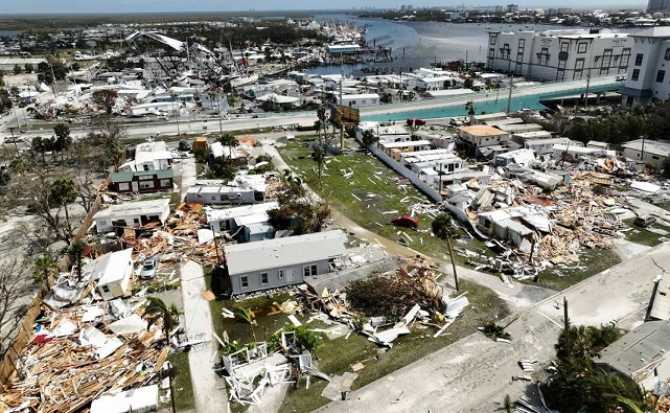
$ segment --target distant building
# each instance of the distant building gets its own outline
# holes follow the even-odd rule
[[[482,147],[498,145],[507,143],[510,139],[510,134],[492,126],[484,125],[463,126],[458,131],[460,140],[466,145],[471,153],[477,152]]]
[[[531,31],[507,32],[493,31],[489,32],[489,47],[487,57],[487,65],[493,70],[513,73],[529,79],[548,81],[562,81],[586,79],[589,75],[593,77],[622,74],[626,73],[631,54],[632,42],[626,34],[594,30],[581,30],[553,30],[541,32]]]
[[[265,192],[267,187],[264,176],[260,175],[238,175],[231,182],[211,181],[206,181],[196,182],[196,185],[190,187],[186,194],[185,201],[189,203],[198,203],[206,205],[235,205],[252,204],[264,202],[265,198]]]
[[[658,141],[647,139],[639,139],[633,141],[627,142],[621,145],[623,149],[623,154],[625,158],[638,162],[651,165],[656,168],[661,168],[664,162],[670,155],[670,141]]]
[[[630,37],[633,41],[632,60],[629,67],[624,85],[625,102],[629,104],[646,101],[652,99],[666,100],[670,99],[670,73],[668,73],[670,62],[670,27],[655,27],[655,28],[631,34]]]
[[[616,341],[602,351],[599,359],[593,360],[597,363],[604,364],[633,380],[648,391],[654,390],[657,384],[666,382],[670,377],[670,323],[666,321],[650,321],[639,326]]]
[[[305,278],[334,272],[335,259],[342,257],[345,252],[346,234],[339,230],[330,231],[242,244],[228,245],[224,246],[224,252],[230,283],[230,288],[232,295],[242,294],[303,283]]]
[[[658,13],[656,12],[665,13],[670,12],[670,0],[649,0],[648,5],[647,12],[650,13]]]
[[[110,174],[110,183],[109,187],[110,191],[121,193],[153,193],[161,191],[172,191],[174,178],[174,173],[172,169],[166,169],[162,170],[134,171],[123,171]]]

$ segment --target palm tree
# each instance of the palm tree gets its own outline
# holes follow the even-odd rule
[[[318,169],[319,186],[322,187],[322,173],[326,154],[324,147],[320,144],[313,146],[312,153],[312,159],[317,163]]]
[[[378,136],[376,136],[372,130],[368,129],[363,131],[362,136],[362,142],[365,147],[365,148],[368,152],[370,150],[370,146],[377,142],[379,140]]]
[[[251,309],[240,307],[235,307],[234,310],[235,317],[247,324],[249,326],[252,337],[255,344],[257,341],[254,328],[257,324],[255,314]]]
[[[235,147],[239,146],[239,142],[234,135],[230,134],[224,134],[218,138],[218,142],[222,144],[224,146],[228,146],[229,148],[229,159],[232,159],[232,149]]]
[[[55,206],[63,207],[65,212],[66,224],[66,231],[72,235],[72,231],[68,205],[76,201],[78,194],[77,186],[70,176],[64,176],[57,179],[51,183],[50,193],[49,196],[51,200],[51,204]]]
[[[431,224],[433,233],[440,239],[446,240],[454,277],[456,291],[459,291],[459,284],[456,265],[454,258],[453,250],[451,240],[453,236],[453,229],[451,225],[451,220],[450,216],[444,213],[440,213]]]
[[[51,289],[49,278],[51,271],[57,270],[56,262],[52,256],[48,254],[44,254],[37,257],[34,261],[34,273],[33,273],[35,280],[43,284],[47,291]]]
[[[145,308],[145,315],[148,319],[147,331],[155,324],[160,320],[163,320],[163,331],[166,339],[169,339],[169,334],[177,324],[176,318],[175,309],[170,309],[160,298],[154,297],[147,297],[148,303]]]

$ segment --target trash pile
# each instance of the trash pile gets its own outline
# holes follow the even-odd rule
[[[434,337],[441,335],[469,304],[465,294],[451,299],[437,282],[438,273],[424,265],[410,265],[407,270],[402,268],[349,283],[344,290],[314,292],[304,288],[301,292],[306,307],[316,311],[322,311],[335,321],[342,323],[367,336],[369,340],[385,347],[392,347],[394,341],[401,335],[409,334],[411,325],[416,322],[431,326],[438,330]]]
[[[631,212],[625,208],[625,198],[611,187],[610,175],[591,171],[577,173],[568,185],[561,186],[552,191],[514,179],[509,179],[494,174],[486,186],[476,181],[450,188],[453,195],[442,205],[467,225],[465,230],[474,232],[479,238],[486,240],[486,244],[498,253],[496,258],[467,251],[461,251],[477,269],[487,269],[512,275],[517,279],[531,278],[544,269],[559,265],[576,264],[579,260],[579,251],[585,249],[604,249],[611,248],[613,240],[622,236],[622,217]]]
[[[119,303],[106,308],[106,304],[77,306],[56,312],[45,306],[33,339],[20,355],[20,361],[11,383],[0,395],[0,411],[70,412],[85,409],[96,399],[105,394],[145,386],[158,379],[169,352],[169,346],[164,346],[162,322],[155,323],[149,328],[140,308],[116,312],[125,307]]]

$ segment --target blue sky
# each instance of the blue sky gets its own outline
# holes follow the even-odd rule
[[[118,13],[135,12],[162,12],[201,11],[275,10],[363,7],[396,7],[402,4],[413,4],[417,7],[424,6],[444,6],[465,4],[472,5],[487,5],[506,4],[512,0],[483,0],[472,2],[467,2],[459,0],[422,0],[417,2],[409,0],[340,0],[335,2],[328,0],[247,0],[242,1],[230,0],[0,0],[0,14],[23,13],[99,13],[114,12]],[[519,5],[531,7],[599,7],[604,8],[627,7],[641,7],[646,5],[646,0],[592,0],[587,3],[581,0],[516,0]]]

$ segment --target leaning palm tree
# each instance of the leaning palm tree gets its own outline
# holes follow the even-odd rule
[[[451,240],[453,236],[453,229],[451,225],[451,220],[450,216],[444,213],[440,213],[431,224],[432,231],[437,237],[446,241],[450,258],[452,265],[456,291],[459,291],[459,284],[456,265],[454,258],[453,250]]]
[[[155,297],[147,297],[148,302],[145,308],[145,313],[144,313],[148,320],[147,330],[148,330],[161,319],[163,323],[163,331],[166,338],[169,338],[169,333],[173,330],[177,323],[174,312],[174,310],[169,309],[167,305],[159,298]]]
[[[230,134],[224,134],[218,138],[218,142],[219,142],[224,146],[228,146],[229,148],[229,159],[233,158],[232,157],[232,152],[233,148],[239,146],[239,142],[234,135]]]
[[[254,342],[255,344],[257,341],[254,328],[257,324],[255,314],[251,309],[240,307],[235,307],[234,310],[235,317],[248,325]]]

